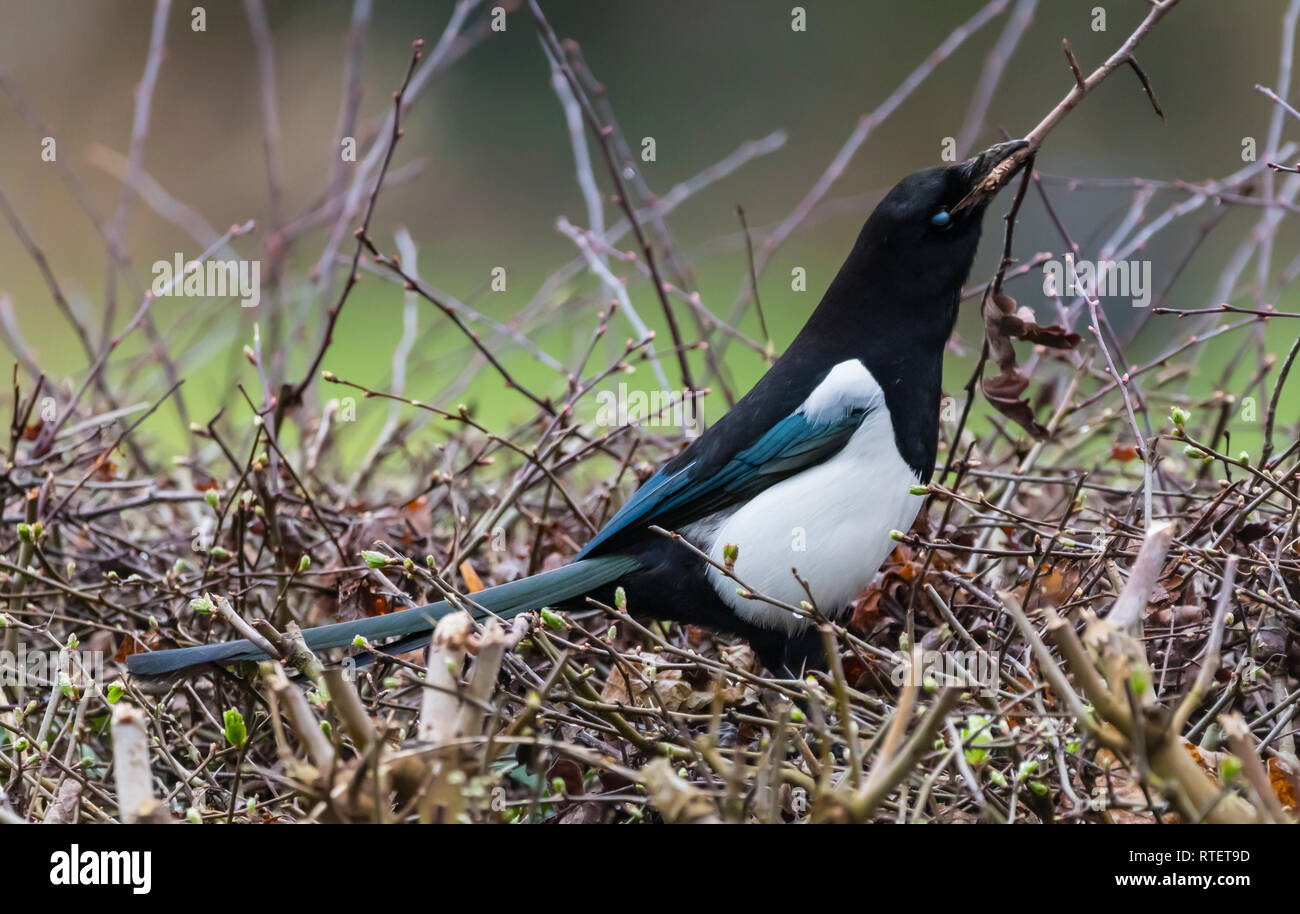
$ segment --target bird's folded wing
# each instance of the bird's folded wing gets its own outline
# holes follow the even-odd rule
[[[584,548],[577,558],[600,553],[602,547],[629,529],[658,525],[672,530],[743,501],[783,479],[826,460],[842,448],[873,406],[851,406],[832,416],[822,415],[810,419],[801,409],[783,419],[752,444],[721,462],[712,460],[713,471],[702,471],[698,462],[689,462],[672,472],[662,469],[648,480]]]

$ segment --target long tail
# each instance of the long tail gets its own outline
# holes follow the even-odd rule
[[[635,557],[618,555],[583,559],[561,568],[486,589],[473,596],[475,618],[482,620],[492,615],[505,618],[579,597],[636,569],[640,565]],[[318,650],[349,645],[359,635],[373,642],[407,635],[390,647],[395,650],[409,650],[419,646],[439,619],[454,609],[446,601],[436,603],[379,616],[317,627],[302,632],[308,648]],[[127,658],[128,670],[138,675],[159,675],[202,664],[266,659],[266,654],[246,639],[186,648],[134,654]]]

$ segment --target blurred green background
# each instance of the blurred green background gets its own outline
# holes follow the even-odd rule
[[[646,182],[660,195],[731,153],[742,143],[784,129],[788,141],[686,202],[668,220],[707,306],[726,315],[747,273],[735,208],[742,203],[757,241],[787,214],[819,177],[862,114],[873,109],[959,24],[984,6],[979,0],[850,3],[806,0],[807,31],[791,31],[791,3],[757,0],[547,1],[542,4],[560,36],[578,41],[634,148],[642,136],[656,139],[657,161],[641,165]],[[420,176],[381,195],[371,232],[389,252],[398,226],[410,228],[424,279],[495,318],[510,320],[576,249],[554,226],[558,215],[585,224],[567,129],[530,16],[515,8],[504,32],[486,34],[420,96],[409,115],[394,166],[425,159]],[[1242,137],[1256,137],[1262,152],[1273,105],[1252,86],[1276,86],[1283,0],[1231,4],[1188,1],[1160,23],[1138,52],[1168,119],[1160,123],[1130,72],[1116,73],[1053,134],[1037,161],[1043,174],[1201,181],[1241,169]],[[257,218],[259,230],[233,243],[243,257],[263,257],[268,196],[254,52],[243,3],[206,3],[206,32],[191,31],[191,2],[173,7],[143,162],[148,175],[217,228]],[[87,159],[96,143],[125,155],[153,12],[151,3],[0,1],[0,63],[32,108],[54,128],[60,158],[84,181],[101,212],[112,214],[120,184]],[[777,251],[759,285],[778,352],[810,313],[880,193],[905,173],[939,162],[942,139],[959,133],[986,57],[1007,23],[1006,12],[971,37],[867,140],[814,218]],[[266,5],[273,35],[288,215],[299,216],[317,199],[331,172],[351,3],[272,0]],[[1071,87],[1060,41],[1067,37],[1086,73],[1116,48],[1149,8],[1143,0],[1040,3],[998,86],[975,149],[1032,127]],[[77,309],[95,329],[103,316],[105,245],[9,99],[0,97],[0,186]],[[163,299],[151,311],[182,366],[191,417],[205,422],[229,396],[232,377],[258,392],[256,372],[237,354],[264,316],[226,299],[196,306],[186,299]],[[5,224],[0,227],[0,281],[30,352],[56,382],[80,383],[87,363],[32,259]],[[366,36],[361,125],[372,128],[388,110],[416,36],[433,45],[451,13],[451,2],[377,0]],[[362,383],[384,386],[402,323],[402,292],[390,283],[367,278],[352,296],[323,367]],[[1223,265],[1263,211],[1243,206],[1227,214],[1179,279],[1169,305],[1206,308]],[[407,394],[424,399],[453,383],[470,355],[456,330],[425,304]],[[1132,188],[1079,189],[1049,183],[1057,211],[1086,251],[1119,223],[1132,199]],[[154,260],[199,253],[196,243],[137,199],[130,212],[125,241],[142,284]],[[534,339],[565,364],[594,326],[600,288],[584,273],[578,302]],[[1214,207],[1205,207],[1148,246],[1157,291],[1163,288]],[[530,406],[489,376],[468,392],[500,429]],[[1017,256],[1063,247],[1032,192],[1017,235]],[[161,368],[124,363],[108,375],[130,401],[159,396],[167,388]],[[289,379],[300,377],[320,337],[318,316],[293,329],[284,352]],[[1182,329],[1157,316],[1128,352],[1134,362],[1163,349]],[[527,355],[514,354],[511,369],[546,393],[563,393],[562,378]],[[990,273],[998,253],[1004,199],[992,209],[973,282]],[[757,354],[733,345],[728,365],[742,391],[764,370]],[[300,277],[320,255],[325,235],[317,230],[293,247],[287,269]],[[178,450],[185,440],[174,411],[163,408],[147,427],[156,438]],[[629,287],[642,316],[660,328],[659,305],[644,281]],[[1273,256],[1276,274],[1296,256],[1296,234],[1284,221]],[[1038,274],[1010,291],[1051,319]],[[968,303],[960,330],[968,351],[979,342],[974,303]],[[1122,300],[1107,305],[1121,332],[1142,315]],[[955,391],[971,371],[968,358],[949,358],[949,389]],[[358,431],[382,422],[388,407],[361,404]],[[1283,355],[1295,334],[1273,326],[1267,348]],[[117,312],[119,327],[138,305],[123,283]],[[796,265],[808,270],[808,292],[791,292],[789,276]],[[488,290],[493,267],[508,271],[505,292]],[[1170,191],[1149,204],[1149,215],[1186,196]],[[1098,6],[1106,10],[1106,32],[1091,29]],[[1222,362],[1230,348],[1215,347],[1205,363]],[[760,336],[752,308],[741,329]],[[317,384],[308,397],[339,396]],[[610,186],[593,144],[602,189]],[[137,334],[122,356],[142,351]],[[1283,138],[1300,133],[1291,119]]]

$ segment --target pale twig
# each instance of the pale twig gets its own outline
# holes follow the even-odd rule
[[[1227,615],[1230,609],[1239,557],[1231,554],[1227,560],[1211,623],[1210,634],[1203,652],[1199,670],[1193,685],[1175,711],[1168,725],[1173,733],[1181,734],[1190,716],[1205,700],[1221,662],[1221,650]]]
[[[1081,78],[1062,99],[1034,128],[1024,135],[1027,145],[1004,159],[964,200],[972,203],[996,193],[1006,184],[1030,156],[1038,150],[1047,136],[1102,82],[1117,69],[1128,64],[1134,50],[1166,14],[1177,4],[1178,0],[1151,0],[1151,8],[1146,16],[1115,52],[1085,78]]]
[[[457,737],[457,725],[461,704],[459,681],[461,670],[467,651],[472,622],[470,615],[464,611],[448,614],[439,620],[434,630],[428,653],[427,673],[423,687],[418,737],[422,742],[437,743]]]
[[[164,42],[171,0],[156,0],[148,53],[143,74],[136,95],[128,153],[128,179],[123,185],[113,217],[107,228],[106,240],[110,254],[106,284],[101,346],[106,346],[115,317],[117,272],[123,234],[125,230],[135,181],[135,173],[141,166],[150,117],[154,92],[164,56]]]
[[[426,57],[418,70],[408,70],[400,95],[380,126],[376,139],[363,159],[356,164],[342,207],[314,269],[316,277],[314,293],[318,300],[330,287],[334,260],[348,225],[359,213],[365,187],[370,176],[384,162],[391,159],[392,137],[398,131],[402,115],[414,99],[419,96],[431,79],[445,65],[470,13],[479,0],[457,0],[447,24],[432,52]],[[374,186],[376,192],[382,182],[384,166]],[[314,372],[308,372],[308,381]]]
[[[612,291],[615,299],[637,333],[640,340],[653,340],[654,334],[644,322],[635,308],[626,290],[626,284],[613,274],[605,261],[597,252],[586,234],[574,226],[563,216],[556,223],[557,229],[572,240],[586,260],[592,272],[600,278],[604,286]],[[652,342],[647,344],[646,351],[657,380],[663,391],[672,389]]]
[[[549,47],[552,60],[559,66],[581,108],[589,127],[595,135],[605,157],[608,172],[615,189],[617,201],[629,222],[645,262],[651,273],[652,284],[661,307],[678,360],[683,386],[690,391],[695,387],[689,366],[686,347],[666,292],[665,284],[659,273],[657,257],[637,218],[626,188],[621,169],[610,145],[610,125],[603,123],[582,90],[576,75],[564,59],[559,40],[536,1],[528,0],[529,7],[543,41]]]
[[[1219,722],[1223,728],[1233,754],[1240,760],[1242,772],[1254,798],[1256,807],[1261,808],[1275,824],[1290,824],[1294,821],[1282,805],[1251,737],[1250,732],[1241,716],[1236,712],[1220,715]]]
[[[1150,525],[1141,549],[1130,571],[1129,579],[1111,611],[1106,618],[1111,625],[1122,631],[1129,631],[1139,623],[1146,609],[1151,593],[1159,578],[1174,532],[1174,523],[1162,521]]]
[[[754,271],[760,275],[775,252],[809,216],[843,174],[854,157],[870,135],[949,57],[972,35],[1004,10],[1010,0],[993,0],[959,26],[872,111],[859,117],[857,124],[820,177],[792,210],[759,244]],[[747,279],[738,296],[728,323],[734,325],[739,323],[738,315],[743,312],[748,300],[746,292],[750,284]],[[721,359],[728,343],[725,339],[716,343],[717,357]]]
[[[120,817],[128,824],[153,815],[156,802],[153,787],[153,779],[149,761],[149,738],[144,714],[130,704],[121,702],[113,707],[112,720],[113,763]]]
[[[1018,0],[994,46],[988,53],[962,126],[956,137],[956,159],[964,159],[972,148],[983,126],[989,106],[1011,56],[1031,23],[1039,0]]]
[[[409,357],[418,336],[418,321],[419,295],[413,290],[405,289],[403,293],[402,332],[394,348],[391,363],[391,377],[392,393],[399,397],[405,393]],[[349,484],[349,489],[356,490],[360,488],[360,483],[388,445],[399,425],[401,417],[401,406],[398,401],[392,401],[384,425],[376,435]],[[404,226],[396,232],[395,241],[400,261],[408,272],[419,281],[418,250],[408,230]]]

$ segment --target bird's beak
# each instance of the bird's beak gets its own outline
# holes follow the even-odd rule
[[[954,167],[962,173],[970,189],[966,196],[952,209],[953,213],[972,207],[982,207],[1011,179],[1029,157],[1025,154],[1017,155],[1030,146],[1029,140],[1018,139],[995,145]]]

